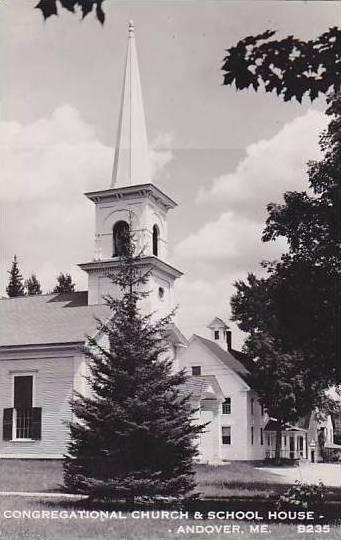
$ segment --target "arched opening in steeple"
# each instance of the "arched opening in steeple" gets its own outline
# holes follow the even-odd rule
[[[154,225],[153,228],[152,243],[153,241],[153,255],[158,256],[159,246],[159,229],[157,225]]]
[[[121,220],[116,222],[113,228],[113,257],[120,256],[124,255],[126,251],[129,240],[129,226],[127,222]]]

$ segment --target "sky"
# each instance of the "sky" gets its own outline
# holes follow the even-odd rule
[[[283,241],[267,244],[260,242],[266,216],[266,205],[270,202],[281,202],[284,191],[307,189],[306,162],[321,158],[318,142],[319,135],[326,126],[325,101],[283,103],[274,95],[251,91],[238,92],[232,87],[223,86],[221,66],[225,50],[247,35],[275,29],[280,37],[292,34],[302,39],[314,38],[341,20],[341,3],[331,1],[245,1],[203,0],[105,1],[106,21],[103,28],[91,14],[84,20],[63,10],[44,23],[39,11],[34,9],[37,0],[3,0],[0,4],[0,58],[1,66],[0,105],[0,294],[4,294],[11,261],[16,253],[24,277],[36,272],[45,292],[52,290],[58,272],[71,272],[79,291],[87,288],[87,278],[76,265],[92,259],[94,244],[94,208],[82,193],[110,187],[129,19],[134,20],[154,183],[179,203],[169,216],[169,259],[185,274],[176,284],[177,324],[188,338],[193,332],[207,336],[206,326],[217,314],[231,326],[235,345],[240,346],[244,337],[230,320],[229,300],[234,291],[234,281],[246,278],[248,272],[259,272],[262,259],[275,259],[286,249]]]

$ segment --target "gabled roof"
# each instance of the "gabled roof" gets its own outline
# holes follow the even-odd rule
[[[223,350],[219,345],[214,342],[210,340],[194,334],[193,338],[197,340],[201,343],[207,348],[220,360],[229,368],[242,378],[242,379],[248,383],[248,378],[250,374],[249,370],[242,364],[242,362],[234,357],[232,352]]]
[[[217,317],[215,317],[207,327],[208,328],[222,328],[226,329],[230,328],[226,324],[221,318]]]
[[[95,317],[104,321],[108,318],[110,311],[109,307],[105,305],[87,306],[88,293],[86,291],[67,294],[53,294],[21,297],[0,299],[0,347],[5,347],[31,345],[84,342],[87,335],[94,335],[97,329],[97,324]]]

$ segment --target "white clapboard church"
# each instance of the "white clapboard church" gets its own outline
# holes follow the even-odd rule
[[[111,313],[103,301],[103,295],[115,292],[108,274],[114,274],[119,262],[122,233],[128,226],[132,227],[138,243],[145,248],[141,266],[150,271],[149,294],[143,301],[146,312],[156,312],[161,316],[170,312],[174,305],[174,283],[183,274],[168,262],[167,214],[176,208],[176,203],[151,182],[145,121],[133,26],[130,22],[127,54],[112,180],[110,186],[103,185],[103,189],[85,194],[95,207],[95,235],[94,258],[79,265],[88,274],[88,290],[65,295],[53,294],[0,300],[0,416],[2,423],[0,442],[0,458],[23,458],[60,459],[64,454],[68,437],[66,422],[72,419],[70,400],[74,391],[85,392],[86,360],[82,352],[87,335],[96,335],[96,317],[104,321]],[[268,418],[248,382],[248,370],[242,354],[232,350],[230,330],[221,319],[215,318],[209,325],[211,340],[195,335],[188,341],[174,324],[170,326],[168,334],[169,350],[175,369],[185,368],[190,376],[184,391],[189,392],[197,413],[196,421],[210,423],[199,440],[200,462],[218,464],[231,460],[256,460],[272,454],[274,447],[274,420]],[[317,443],[315,431],[309,430],[309,422],[301,426],[287,426],[282,442],[283,455],[294,458],[317,459],[315,447]],[[333,443],[333,427],[330,421],[325,425],[327,442]]]

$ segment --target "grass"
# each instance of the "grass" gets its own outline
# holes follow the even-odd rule
[[[279,477],[266,471],[256,469],[252,464],[241,462],[231,462],[229,464],[217,467],[205,465],[198,465],[196,469],[196,475],[198,490],[206,497],[214,498],[229,497],[241,497],[245,496],[262,497],[282,493],[287,487],[287,485],[279,481]]]
[[[92,539],[131,540],[173,540],[182,538],[203,540],[208,538],[215,540],[227,537],[231,539],[241,538],[239,533],[226,534],[217,532],[189,532],[184,534],[177,532],[178,526],[208,525],[215,526],[228,525],[229,521],[210,520],[212,521],[152,519],[134,519],[128,514],[123,514],[127,519],[114,519],[101,521],[97,519],[64,519],[60,517],[59,512],[84,509],[86,503],[65,501],[62,497],[55,500],[4,496],[0,500],[0,540],[21,540],[25,539],[44,540],[88,540]],[[287,485],[278,482],[278,477],[266,471],[258,470],[250,464],[234,462],[220,467],[198,466],[196,470],[199,491],[208,498],[222,500],[202,502],[206,511],[219,509],[232,510],[232,500],[224,502],[225,497],[237,498],[245,496],[245,502],[240,502],[243,510],[254,509],[257,504],[257,499],[283,491]],[[59,492],[62,481],[62,463],[57,461],[0,460],[0,491]],[[271,533],[266,536],[278,539],[293,540],[298,537],[303,540],[308,539],[327,538],[333,540],[340,537],[340,528],[332,525],[330,534],[319,535],[309,534],[298,534],[295,525],[277,524],[272,523],[268,526]],[[242,540],[253,540],[258,535],[250,531],[250,522],[237,522],[243,531]],[[40,511],[39,517],[24,518],[20,512],[25,511]],[[41,516],[41,512],[58,512],[58,519],[53,519]],[[18,517],[7,519],[5,511],[19,511]],[[110,512],[116,508],[109,508]]]

